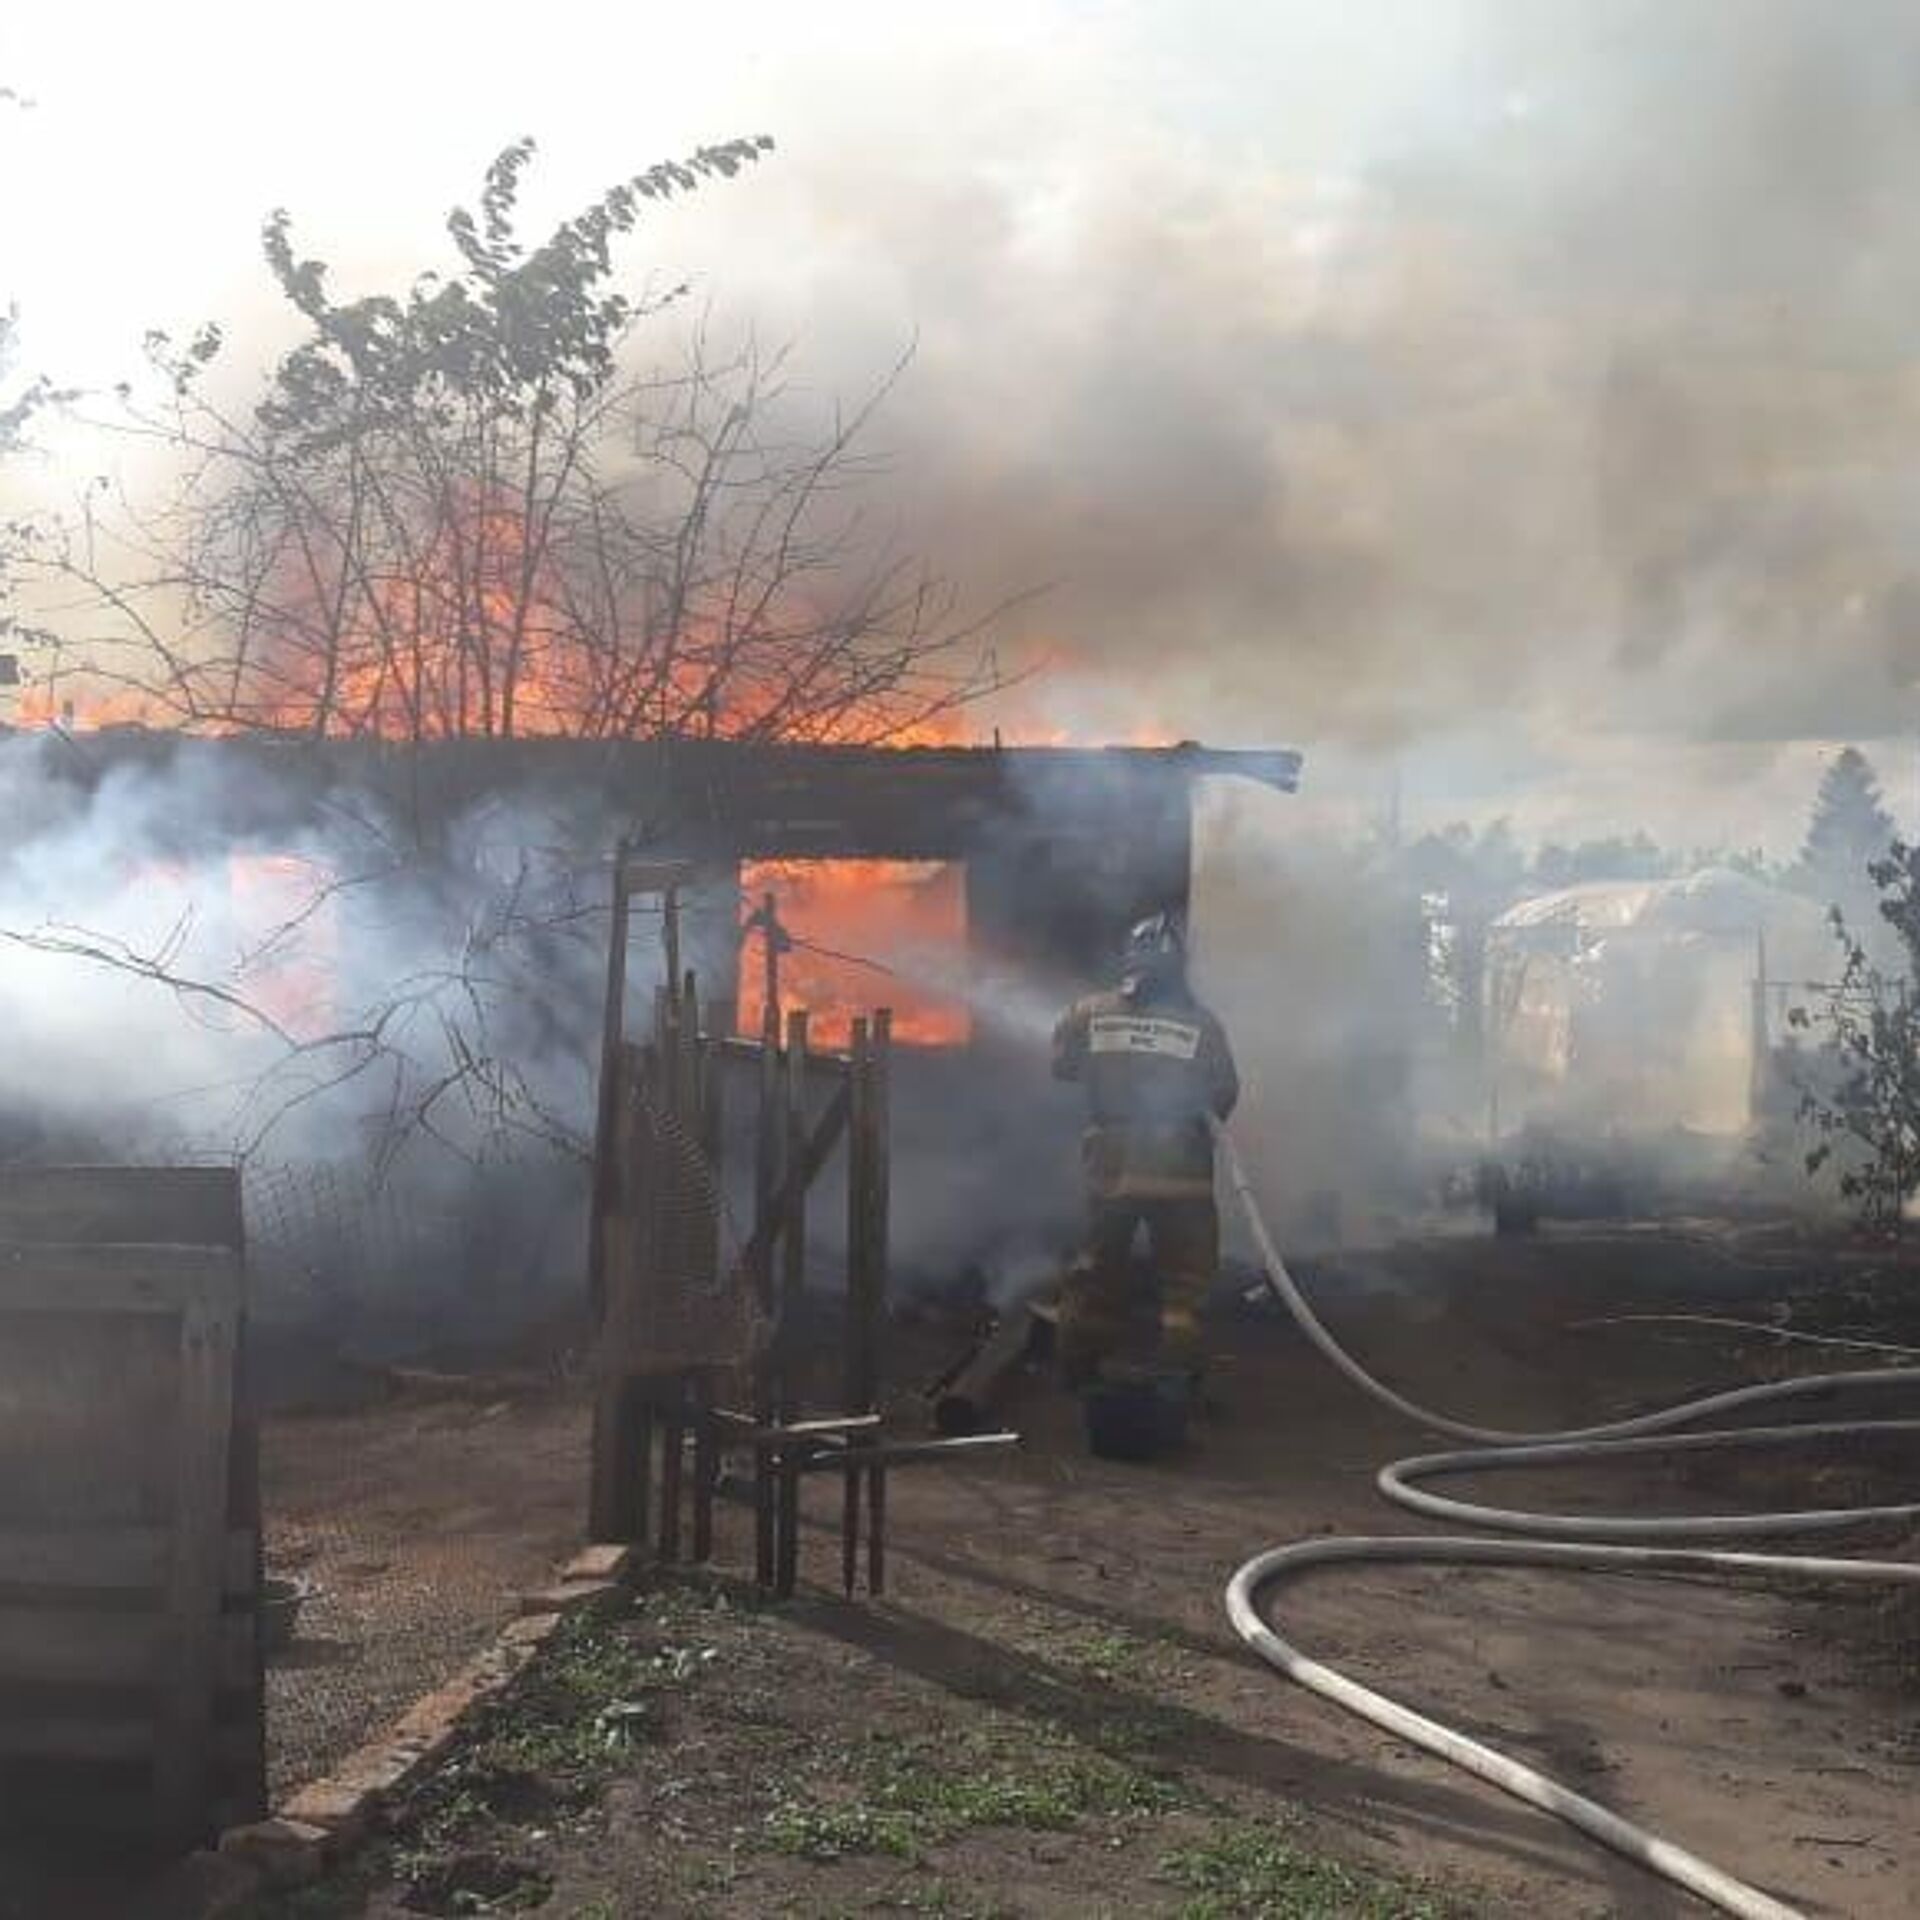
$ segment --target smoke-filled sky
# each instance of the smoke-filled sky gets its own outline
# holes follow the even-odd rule
[[[1910,197],[1920,155],[1920,8],[1893,0],[1191,0],[1159,5],[980,0],[966,9],[746,0],[721,8],[336,3],[308,8],[15,2],[0,29],[0,78],[36,103],[0,117],[0,292],[21,302],[29,366],[94,379],[131,367],[144,329],[220,317],[245,353],[277,343],[255,235],[276,204],[349,289],[390,283],[442,257],[441,218],[508,138],[539,138],[538,211],[566,211],[624,172],[707,139],[767,131],[781,146],[767,166],[665,212],[633,248],[634,273],[694,274],[722,319],[791,340],[817,394],[855,396],[916,345],[882,432],[897,458],[879,506],[978,603],[1051,582],[1008,628],[1009,649],[1078,663],[1043,692],[1081,732],[1159,722],[1182,734],[1306,747],[1310,785],[1336,806],[1379,807],[1397,777],[1411,824],[1507,811],[1535,833],[1649,829],[1675,841],[1792,844],[1824,749],[1847,737],[1875,744],[1897,806],[1909,798],[1920,713],[1920,249]]]

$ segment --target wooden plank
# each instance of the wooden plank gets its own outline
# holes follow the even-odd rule
[[[806,1010],[794,1010],[787,1019],[787,1065],[782,1116],[785,1163],[790,1172],[778,1225],[783,1236],[781,1271],[774,1329],[778,1357],[773,1411],[777,1422],[791,1422],[798,1413],[799,1330],[805,1280],[808,1182],[790,1175],[804,1169],[808,1146],[806,1112],[810,1023]],[[776,1588],[782,1594],[791,1594],[797,1581],[800,1521],[800,1482],[790,1453],[784,1453],[778,1487]]]
[[[65,1604],[53,1608],[0,1601],[0,1684],[154,1687],[168,1679],[172,1647],[167,1617],[162,1613],[83,1609]],[[250,1613],[216,1615],[213,1671],[206,1684],[209,1698],[217,1688],[245,1691],[251,1684],[256,1622]]]
[[[169,1533],[158,1527],[115,1527],[57,1530],[0,1527],[0,1594],[13,1587],[66,1588],[134,1593],[162,1586],[169,1567]],[[245,1597],[254,1594],[257,1536],[252,1529],[228,1528],[223,1547],[222,1586],[228,1597]]]
[[[10,1715],[0,1722],[0,1760],[41,1760],[46,1762],[148,1760],[156,1755],[159,1733],[151,1716],[126,1714],[125,1710],[99,1715],[54,1707],[33,1715]],[[209,1739],[215,1769],[244,1769],[253,1743],[249,1727],[234,1723],[215,1727]]]
[[[226,1532],[238,1311],[222,1312],[214,1302],[195,1302],[183,1316],[180,1351],[180,1400],[171,1562],[166,1592],[168,1664],[162,1683],[159,1720],[161,1738],[155,1769],[160,1832],[189,1842],[201,1837],[208,1818],[213,1707],[221,1627],[222,1558]]]
[[[604,1381],[595,1400],[590,1497],[589,1534],[596,1543],[635,1544],[645,1537],[644,1488],[635,1469],[647,1417],[640,1383],[632,1378],[618,1377]]]
[[[669,989],[677,992],[681,973],[680,908],[678,882],[666,884],[663,895],[662,924],[665,975]]]
[[[154,1839],[154,1810],[146,1763],[101,1766],[72,1763],[58,1768],[38,1759],[9,1762],[0,1768],[0,1825],[15,1833],[57,1836],[67,1844],[98,1842],[148,1844]],[[101,1779],[104,1770],[114,1777]]]
[[[873,1411],[865,1335],[871,1267],[870,1234],[872,1212],[868,1190],[872,1172],[871,1141],[873,1083],[870,1022],[857,1016],[851,1025],[847,1177],[847,1272],[843,1359],[843,1387],[846,1406],[857,1411]],[[843,1474],[841,1533],[843,1593],[853,1596],[859,1563],[862,1522],[861,1444],[858,1436],[851,1436],[838,1464]]]
[[[850,1460],[869,1467],[892,1467],[939,1462],[965,1454],[1017,1445],[1020,1437],[1016,1431],[996,1431],[991,1433],[899,1442],[858,1443],[858,1452],[823,1451],[806,1456],[799,1470],[806,1473],[832,1472],[854,1477]]]
[[[662,893],[688,883],[696,877],[697,869],[693,862],[676,860],[636,860],[627,855],[623,848],[617,861],[627,892],[641,894]]]
[[[783,1214],[777,1225],[784,1236],[782,1268],[775,1324],[780,1345],[780,1392],[774,1410],[777,1421],[790,1423],[798,1413],[794,1387],[795,1351],[804,1293],[807,1250],[807,1181],[789,1178],[783,1196]],[[808,1163],[807,1100],[809,1081],[810,1018],[806,1010],[796,1010],[788,1016],[784,1116],[786,1164],[790,1170],[803,1170]]]
[[[870,1405],[879,1407],[885,1387],[881,1375],[885,1319],[889,1290],[891,1075],[892,1053],[892,1011],[883,1007],[876,1012],[870,1068],[873,1084],[871,1093],[868,1202],[871,1214],[869,1258],[871,1265],[868,1324]],[[886,1578],[885,1535],[887,1508],[887,1465],[876,1457],[868,1465],[868,1591],[874,1599],[884,1595]]]
[[[713,1557],[714,1507],[721,1460],[719,1431],[713,1419],[714,1380],[710,1370],[702,1369],[693,1376],[691,1388],[694,1428],[692,1558],[696,1564],[705,1564]]]
[[[231,1561],[236,1536],[248,1546],[244,1566],[246,1603],[257,1611],[264,1591],[265,1567],[258,1424],[243,1321],[234,1388],[237,1410],[232,1433],[227,1515],[231,1581],[236,1570]],[[219,1774],[216,1813],[221,1828],[266,1817],[267,1810],[266,1647],[262,1633],[252,1635],[251,1661],[238,1722],[246,1734],[247,1752],[230,1758],[216,1742],[216,1766]]]
[[[795,1189],[810,1187],[823,1171],[848,1123],[852,1100],[850,1080],[838,1086],[810,1136],[803,1165],[789,1172],[762,1220],[758,1218],[740,1259],[743,1269],[757,1274],[763,1266]],[[820,1055],[810,1055],[810,1065],[818,1065]]]
[[[872,1355],[869,1340],[875,1259],[873,1236],[875,1217],[871,1188],[875,1172],[873,1148],[874,1084],[871,1024],[864,1016],[853,1020],[851,1054],[855,1065],[849,1083],[847,1190],[847,1314],[844,1351],[844,1404],[852,1411],[867,1411],[875,1405]]]
[[[146,1244],[80,1245],[64,1244],[0,1245],[0,1314],[16,1311],[107,1315],[119,1313],[183,1314],[188,1307],[203,1303],[229,1320],[237,1318],[241,1303],[242,1271],[238,1255],[217,1247]]]
[[[681,1523],[686,1427],[686,1377],[677,1375],[660,1386],[656,1403],[661,1450],[657,1555],[662,1564],[673,1564],[679,1560],[682,1528]]]
[[[629,918],[629,899],[624,841],[615,859],[612,884],[609,950],[597,1092],[595,1143],[589,1217],[588,1280],[590,1307],[597,1324],[604,1309],[606,1264],[605,1221],[615,1202],[612,1190],[615,1121],[620,1095]]]
[[[883,1392],[882,1359],[885,1345],[884,1324],[890,1290],[890,1234],[892,1010],[884,1007],[875,1013],[870,1068],[868,1207],[870,1211],[868,1257],[870,1263],[867,1330],[870,1399],[864,1404],[879,1406]]]
[[[765,999],[755,1134],[754,1192],[755,1208],[752,1232],[742,1260],[764,1323],[774,1325],[776,1306],[773,1282],[773,1248],[783,1215],[777,1193],[780,1171],[781,1062],[777,980],[770,978]],[[754,1455],[755,1565],[757,1583],[764,1588],[775,1585],[778,1537],[778,1478],[775,1457],[762,1447]],[[782,1356],[777,1340],[767,1345],[754,1364],[754,1413],[762,1427],[773,1424],[781,1389]],[[769,917],[765,932],[771,976],[775,950],[770,895],[764,909]]]
[[[790,1439],[810,1440],[836,1436],[852,1431],[880,1427],[883,1416],[871,1412],[849,1415],[825,1416],[772,1425],[761,1425],[751,1415],[735,1410],[716,1408],[713,1417],[723,1429],[744,1442],[778,1442]]]
[[[74,1167],[0,1170],[0,1243],[216,1245],[238,1253],[243,1245],[241,1187],[235,1167]]]
[[[713,1056],[718,1060],[750,1065],[758,1069],[764,1050],[764,1040],[725,1034],[709,1036],[707,1044]],[[817,1051],[811,1056],[813,1066],[825,1074],[845,1075],[849,1066],[848,1056],[828,1051]]]

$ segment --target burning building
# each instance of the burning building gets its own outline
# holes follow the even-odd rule
[[[1153,908],[1186,905],[1192,874],[1192,800],[1199,779],[1229,775],[1291,792],[1301,763],[1292,751],[1222,752],[1203,748],[865,747],[686,740],[457,739],[416,743],[243,734],[211,739],[128,727],[84,734],[20,733],[1,743],[44,831],[89,812],[111,822],[139,795],[141,858],[222,876],[230,913],[274,921],[239,931],[255,950],[277,1025],[304,1041],[365,1003],[367,982],[416,974],[420,899],[485,884],[511,900],[514,862],[533,847],[571,871],[584,912],[603,897],[598,876],[622,836],[691,868],[682,927],[712,1026],[756,1033],[769,1000],[811,1011],[818,1045],[840,1045],[852,1009],[892,1006],[898,1040],[896,1243],[906,1264],[1008,1264],[1073,1232],[1075,1118],[1048,1075],[1048,1032],[1061,1004],[1106,972],[1128,921]],[[556,945],[552,966],[525,971],[517,990],[542,1003],[499,1027],[567,1057],[550,1104],[589,1113],[596,968],[569,963]],[[366,863],[366,848],[405,842],[406,859]],[[518,909],[492,907],[493,939]],[[328,870],[354,891],[328,900]],[[292,898],[308,875],[311,909]]]

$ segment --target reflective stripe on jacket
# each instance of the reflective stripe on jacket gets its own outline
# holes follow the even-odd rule
[[[1213,1013],[1184,993],[1148,999],[1122,989],[1093,995],[1076,1003],[1060,1020],[1054,1036],[1055,1076],[1085,1086],[1090,1123],[1083,1147],[1089,1190],[1105,1197],[1174,1198],[1212,1192],[1213,1152],[1207,1116],[1227,1117],[1238,1099],[1238,1075],[1224,1031]]]

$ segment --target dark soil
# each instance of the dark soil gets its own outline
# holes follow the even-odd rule
[[[1691,1904],[1565,1829],[1291,1689],[1247,1657],[1225,1625],[1219,1596],[1234,1565],[1264,1545],[1314,1534],[1418,1531],[1371,1489],[1378,1464],[1432,1443],[1355,1396],[1285,1324],[1246,1312],[1216,1323],[1223,1416],[1197,1424],[1183,1456],[1151,1467],[1090,1460],[1074,1405],[1035,1377],[1012,1410],[1026,1443],[1011,1457],[896,1476],[889,1598],[848,1604],[835,1594],[837,1489],[810,1482],[802,1599],[763,1611],[726,1584],[663,1589],[492,1729],[403,1813],[398,1830],[357,1876],[261,1910],[309,1917],[530,1910],[561,1917],[897,1912],[1044,1915],[1683,1914]],[[1311,1651],[1558,1774],[1810,1913],[1892,1919],[1920,1911],[1920,1685],[1913,1610],[1882,1595],[1412,1567],[1328,1572],[1279,1597],[1288,1628]],[[1310,1275],[1336,1333],[1414,1397],[1499,1425],[1549,1427],[1616,1416],[1739,1380],[1854,1361],[1720,1328],[1589,1323],[1664,1310],[1813,1322],[1896,1342],[1899,1298],[1858,1295],[1860,1259],[1701,1222],[1433,1240]],[[1606,1511],[1809,1505],[1915,1485],[1920,1449],[1881,1446],[1670,1467],[1487,1477],[1489,1499]],[[402,1407],[367,1413],[357,1445],[393,1479],[381,1498],[429,1526],[444,1489],[408,1480]],[[571,1496],[542,1416],[504,1475],[540,1530]],[[904,1384],[933,1376],[939,1353],[901,1345],[894,1371]],[[745,1564],[745,1515],[727,1510],[721,1564]],[[1882,1536],[1828,1548],[1914,1556],[1915,1540]],[[6,1920],[70,1911],[0,1905]],[[484,1473],[487,1438],[463,1440]]]

